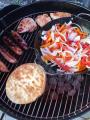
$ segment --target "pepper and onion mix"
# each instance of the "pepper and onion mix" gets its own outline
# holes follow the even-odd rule
[[[78,24],[72,23],[72,21],[68,22],[70,23],[65,23],[61,25],[62,24],[56,24],[51,27],[52,28],[47,31],[42,31],[42,35],[41,36],[42,42],[40,48],[42,55],[41,57],[43,61],[47,64],[51,65],[51,67],[56,66],[57,66],[57,71],[74,72],[79,72],[88,68],[90,68],[90,35],[84,31],[82,29]]]

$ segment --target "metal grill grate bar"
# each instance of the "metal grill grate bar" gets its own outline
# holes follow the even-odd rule
[[[55,100],[55,105],[52,113],[52,117],[51,118],[55,117],[54,116],[55,111],[58,99],[58,97],[56,101]]]
[[[60,111],[62,105],[64,94],[63,92],[61,102],[60,103],[58,112],[57,117],[58,119]]]
[[[84,88],[82,98],[80,110],[81,108],[82,109],[82,107],[84,100],[83,102],[84,98],[85,91],[87,80],[87,75],[86,75]],[[81,110],[81,111],[82,111],[82,110]]]
[[[87,100],[87,104],[90,103],[89,99],[90,97],[90,86],[89,84],[89,88]],[[87,105],[87,107],[88,107],[88,106]]]
[[[63,118],[64,118],[66,107],[67,107],[67,103],[69,96],[67,95],[66,101],[63,114]]]
[[[75,108],[75,109],[74,113],[76,114],[78,101],[79,100],[80,90],[82,89],[79,89],[76,101]],[[85,77],[85,83],[84,88],[85,90],[86,82],[86,75]],[[84,89],[83,92],[84,94]],[[81,104],[81,103],[80,102],[80,104]]]
[[[41,118],[42,117],[43,117],[44,112],[46,105],[47,104],[49,95],[51,90],[51,86],[50,86],[46,99],[44,106],[42,110]]]
[[[70,117],[70,114],[73,101],[74,96],[72,96],[71,100],[71,104],[70,104],[68,116]]]
[[[41,105],[44,98],[44,95],[43,95],[40,102],[39,107],[36,113],[36,117],[37,117],[40,110]],[[36,100],[36,102],[37,102],[37,101]]]
[[[51,97],[53,98],[50,100],[50,104],[46,115],[46,119],[48,117],[50,109],[53,99],[55,92],[55,88],[56,90],[57,84],[54,88],[53,95]]]

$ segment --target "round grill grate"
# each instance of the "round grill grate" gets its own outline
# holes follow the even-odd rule
[[[47,76],[47,85],[45,93],[38,99],[34,102],[32,104],[22,105],[17,105],[11,102],[7,97],[5,91],[5,84],[8,77],[11,72],[12,71],[19,65],[29,62],[34,62],[35,57],[35,53],[34,49],[29,48],[31,49],[29,49],[23,53],[23,55],[18,58],[18,62],[14,65],[8,64],[2,57],[1,59],[5,62],[8,67],[10,71],[9,73],[0,73],[0,102],[4,107],[1,106],[2,109],[6,112],[14,116],[14,117],[18,117],[20,119],[24,119],[22,120],[28,119],[30,120],[30,118],[39,120],[42,119],[42,120],[47,119],[68,119],[77,115],[78,115],[83,112],[90,108],[90,84],[89,75],[84,74],[86,75],[80,74],[79,76],[68,78],[65,76],[56,76],[52,78],[52,77]],[[80,86],[81,87],[77,88],[75,95],[71,96],[65,91],[67,90],[63,90],[62,83],[63,85],[62,80],[66,80],[64,79],[72,79],[72,83],[73,82],[78,79],[80,82]],[[34,40],[37,33],[38,33],[39,27],[38,28],[35,32],[31,33],[26,33],[21,36],[26,40],[27,44],[28,42],[29,47],[34,45]],[[19,22],[20,21],[16,21],[10,25],[6,30],[6,31],[11,30],[14,28],[15,31]],[[35,18],[35,15],[31,16],[29,17]],[[73,88],[74,90],[74,87]]]

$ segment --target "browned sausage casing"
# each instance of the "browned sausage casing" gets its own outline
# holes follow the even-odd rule
[[[28,49],[27,43],[25,41],[16,31],[11,31],[12,36],[17,44],[22,48],[26,50]]]
[[[4,63],[0,60],[0,72],[8,72],[8,69]]]
[[[12,63],[16,63],[17,60],[7,51],[6,52],[5,48],[3,48],[0,44],[0,53],[8,62]]]
[[[3,38],[4,43],[13,51],[18,55],[21,55],[23,53],[22,49],[17,46],[17,44],[12,41],[9,37],[5,36]]]

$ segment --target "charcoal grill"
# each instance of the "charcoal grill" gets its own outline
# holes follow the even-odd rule
[[[30,62],[34,62],[35,57],[35,53],[34,49],[30,48],[22,54],[20,57],[16,56],[16,57],[18,60],[19,61],[15,64],[10,64],[6,61],[0,56],[1,59],[5,62],[8,67],[10,71],[9,73],[0,73],[0,109],[2,110],[8,114],[18,119],[25,120],[35,119],[36,120],[56,120],[61,119],[61,120],[65,119],[67,120],[79,115],[84,112],[88,111],[90,108],[90,81],[89,79],[90,75],[84,74],[83,76],[82,74],[79,76],[82,76],[84,80],[83,81],[81,84],[81,86],[78,90],[74,96],[68,96],[64,91],[61,95],[61,93],[56,94],[57,86],[59,79],[60,78],[56,77],[52,79],[47,76],[47,81],[51,81],[50,80],[53,82],[48,82],[46,90],[44,94],[34,102],[32,104],[22,105],[18,105],[13,103],[7,98],[5,90],[5,85],[8,77],[11,72],[18,66],[24,63]],[[3,35],[8,31],[13,30],[11,29],[16,30],[17,27],[21,19],[28,16],[33,18],[33,19],[38,15],[43,13],[47,13],[57,11],[64,11],[69,12],[76,15],[77,14],[83,12],[88,14],[90,12],[89,10],[77,5],[65,2],[55,1],[50,1],[42,2],[44,1],[40,2],[34,3],[33,4],[26,6],[18,8],[7,14],[0,19],[1,26],[0,31],[0,37],[2,38]],[[34,41],[35,37],[39,30],[39,26],[38,29],[32,33],[26,33],[22,35],[22,36],[28,44],[29,47],[34,47]],[[1,39],[0,44],[4,45],[3,44]],[[88,16],[88,20],[90,19]],[[54,82],[54,86],[53,88],[53,84]]]

